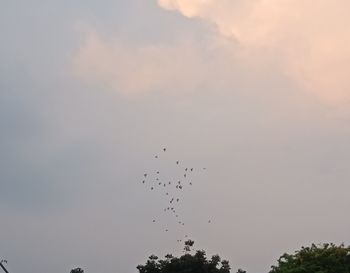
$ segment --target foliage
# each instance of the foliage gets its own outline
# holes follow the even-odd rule
[[[80,268],[74,268],[76,269],[72,269],[70,273],[84,273],[84,270]]]
[[[159,260],[157,256],[151,255],[145,265],[141,265],[137,266],[139,273],[229,273],[230,269],[229,262],[221,259],[218,255],[214,255],[211,259],[207,260],[205,251],[201,250],[197,250],[194,254],[190,254],[191,248],[195,242],[189,240],[185,242],[185,254],[178,258],[170,254],[166,255],[164,260]]]
[[[301,250],[297,251],[292,255],[288,254],[284,254],[279,258],[277,266],[272,266],[270,273],[350,273],[350,248],[346,247],[342,244],[338,246],[334,244],[325,244],[316,246],[314,243],[311,247],[302,247]]]

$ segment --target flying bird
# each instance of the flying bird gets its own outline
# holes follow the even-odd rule
[[[147,177],[147,173],[146,174],[145,172],[144,177]]]
[[[163,151],[166,152],[166,148],[163,148]]]
[[[176,161],[177,166],[179,163],[179,161]]]
[[[191,168],[190,170],[192,173],[193,169],[193,168]]]

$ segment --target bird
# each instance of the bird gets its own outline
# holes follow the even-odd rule
[[[156,178],[157,181],[159,181],[159,178]]]
[[[145,183],[145,180],[143,180],[142,183]]]
[[[158,155],[156,155],[155,157],[157,160],[158,156]]]
[[[163,151],[166,152],[166,148],[163,148]]]
[[[166,195],[169,195],[169,193],[166,193]]]
[[[208,223],[211,223],[211,220],[208,220]]]
[[[193,169],[193,168],[191,168],[190,170],[192,173]]]
[[[152,190],[155,188],[151,187],[151,191]]]
[[[189,168],[185,168],[185,171],[189,170],[187,169]]]
[[[177,198],[176,201],[179,202],[179,198]]]
[[[171,183],[169,180],[168,184],[170,185]]]
[[[165,232],[168,232],[168,229],[166,229]]]
[[[206,170],[205,166],[203,169],[204,170]]]
[[[182,186],[180,184],[179,189],[182,189]]]
[[[179,163],[179,161],[176,161],[177,166]]]
[[[192,182],[188,183],[191,185],[192,185]]]
[[[186,174],[184,174],[185,179],[186,178]]]
[[[164,184],[164,188],[166,186],[165,182]]]
[[[144,177],[147,177],[147,173],[146,174],[145,172]]]
[[[155,221],[156,220],[153,220],[153,224]]]
[[[159,171],[155,172],[158,174],[159,174]]]

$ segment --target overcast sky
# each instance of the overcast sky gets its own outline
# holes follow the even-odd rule
[[[280,255],[312,243],[332,242],[350,244],[349,192],[350,188],[350,77],[350,24],[348,0],[234,0],[143,0],[63,1],[43,0],[21,1],[12,0],[1,2],[0,14],[0,258],[7,258],[10,273],[67,272],[80,265],[88,273],[131,273],[153,253],[163,256],[167,253],[181,254],[182,245],[176,242],[186,233],[194,240],[196,247],[229,260],[234,272],[240,267],[251,273],[267,272]],[[184,188],[179,213],[187,226],[180,227],[162,210],[166,202],[163,192],[142,184],[143,174],[160,170],[165,179],[177,179],[184,167],[194,167],[192,186]]]

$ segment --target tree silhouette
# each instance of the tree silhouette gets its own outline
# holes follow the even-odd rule
[[[84,273],[84,270],[80,268],[74,268],[76,269],[72,269],[70,273]]]
[[[316,246],[314,243],[311,247],[302,247],[301,250],[297,251],[293,255],[287,254],[283,254],[278,260],[278,266],[272,266],[270,273],[350,273],[350,248],[346,247],[342,244],[338,246],[334,244],[325,244]]]
[[[178,258],[170,254],[166,255],[164,260],[160,260],[157,256],[151,255],[145,265],[141,265],[137,266],[139,273],[230,273],[230,266],[228,261],[224,260],[221,261],[220,255],[214,255],[211,259],[207,260],[205,251],[201,250],[197,250],[193,255],[190,254],[191,248],[195,242],[189,240],[185,242],[185,254]]]

